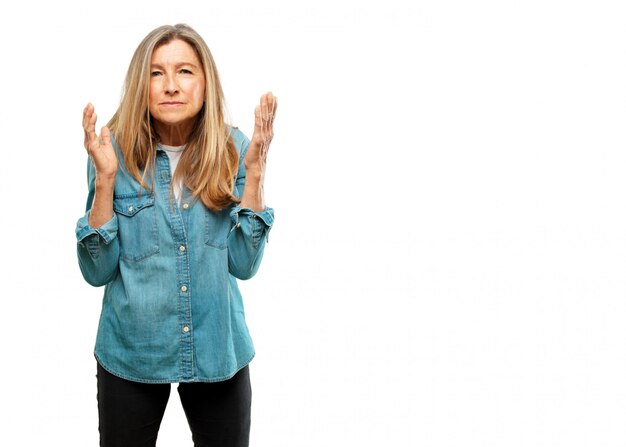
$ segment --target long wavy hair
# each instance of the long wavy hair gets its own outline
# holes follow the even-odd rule
[[[156,28],[146,36],[136,49],[128,69],[119,107],[108,125],[124,158],[124,168],[146,189],[153,188],[156,145],[160,139],[155,131],[149,109],[151,61],[154,50],[176,39],[187,42],[195,51],[201,63],[205,78],[205,103],[199,112],[173,178],[172,185],[181,179],[193,196],[199,198],[206,207],[217,211],[239,200],[233,193],[239,158],[230,135],[230,128],[224,121],[225,107],[223,93],[216,66],[208,46],[199,34],[185,23],[172,26],[167,25]],[[147,185],[146,176],[152,179],[152,186]]]

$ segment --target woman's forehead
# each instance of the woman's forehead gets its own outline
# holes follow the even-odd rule
[[[174,39],[166,43],[155,48],[152,54],[151,63],[153,64],[166,65],[180,65],[185,63],[199,66],[200,62],[195,49],[186,41],[179,39]]]

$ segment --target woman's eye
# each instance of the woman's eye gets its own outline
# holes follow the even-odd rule
[[[152,71],[151,74],[152,78],[153,77],[161,75],[161,72],[160,71]]]
[[[192,74],[192,72],[190,70],[186,69],[181,69],[180,72],[186,74]]]

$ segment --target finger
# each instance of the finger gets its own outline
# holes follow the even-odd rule
[[[97,118],[94,107],[90,104],[88,104],[84,111],[83,120],[83,126],[85,133],[88,133],[95,130],[95,125]]]
[[[84,114],[83,122],[84,134],[84,143],[85,149],[89,152],[91,147],[97,146],[99,144],[98,137],[95,131],[95,125],[97,121],[97,115],[93,106],[89,103],[85,109]]]
[[[270,133],[270,128],[271,124],[270,119],[270,109],[271,105],[268,101],[270,93],[266,93],[266,94],[262,96],[261,103],[262,122],[263,134],[263,141],[267,143]]]
[[[260,100],[262,116],[263,120],[266,121],[269,119],[269,111],[268,107],[267,94],[263,94],[265,95],[262,95]]]
[[[265,141],[269,144],[273,137],[273,122],[275,114],[276,106],[275,96],[269,91],[265,96],[266,101],[267,105],[267,119],[265,129]]]
[[[259,145],[263,143],[264,138],[263,131],[263,121],[262,117],[261,106],[257,105],[255,109],[255,124],[253,133],[252,140]]]
[[[101,138],[104,146],[111,146],[111,138],[110,131],[107,126],[103,126],[101,130]]]
[[[87,103],[83,111],[83,117],[89,113],[92,113],[94,109],[94,107],[90,102],[88,103]]]
[[[98,139],[97,135],[95,131],[95,125],[97,121],[97,114],[93,113],[90,118],[86,129],[87,138],[89,139],[90,143],[93,143],[98,141]]]
[[[89,147],[89,141],[88,134],[87,130],[89,121],[91,117],[92,112],[90,108],[90,104],[89,102],[83,111],[82,124],[82,125],[84,133],[84,147],[87,151]]]
[[[82,125],[83,128],[86,133],[87,129],[90,120],[94,112],[94,110],[93,106],[89,103],[85,108],[83,112]]]
[[[255,128],[254,132],[262,132],[262,125],[261,110],[261,106],[257,105],[255,109]]]
[[[274,119],[276,114],[277,106],[277,97],[273,95],[271,97],[271,121],[273,122]]]
[[[83,129],[84,129],[88,120],[89,108],[89,104],[87,104],[83,111],[82,122]]]
[[[95,119],[92,118],[89,123],[88,127],[85,131],[84,145],[86,150],[90,155],[95,150],[99,148],[100,144],[99,138],[95,131]]]
[[[270,109],[269,130],[269,140],[271,141],[273,137],[273,123],[275,118],[277,106],[277,100],[275,96],[270,93],[271,97],[270,105]]]

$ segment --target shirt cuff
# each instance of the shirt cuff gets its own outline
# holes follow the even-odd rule
[[[95,234],[99,235],[107,245],[117,236],[118,226],[117,215],[114,213],[112,218],[107,222],[98,228],[93,228],[88,224],[90,212],[87,212],[83,217],[78,220],[76,228],[76,237],[79,244],[88,237]]]
[[[248,208],[242,208],[237,204],[230,212],[231,221],[233,222],[233,227],[238,227],[240,224],[240,216],[250,216],[255,219],[258,218],[264,223],[268,230],[273,226],[274,218],[274,212],[273,208],[266,207],[262,212],[256,212]]]
[[[235,230],[241,227],[243,234],[251,238],[253,248],[257,249],[260,245],[264,237],[266,241],[269,239],[269,234],[274,222],[274,209],[267,207],[259,213],[248,208],[241,208],[238,204],[231,210],[230,215],[232,223],[231,233]]]

